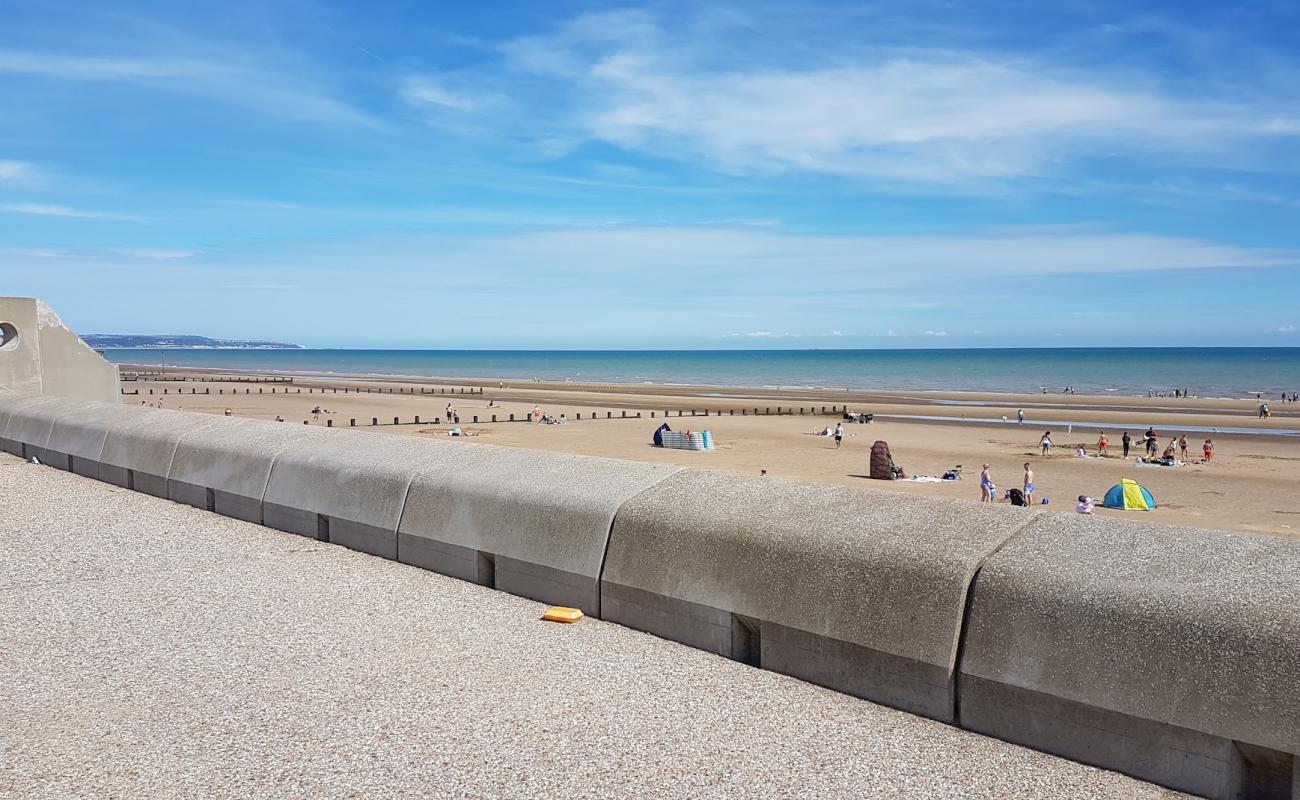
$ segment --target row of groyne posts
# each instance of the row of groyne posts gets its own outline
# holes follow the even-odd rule
[[[455,387],[419,388],[343,387],[341,393],[371,394],[446,395],[468,396],[484,394],[482,387]],[[847,406],[769,407],[740,408],[740,416],[771,416],[839,415],[847,412]],[[471,424],[507,422],[534,422],[533,415],[509,413],[505,415],[492,414],[481,421],[479,415],[471,415]],[[724,416],[724,409],[689,409],[663,410],[663,418],[677,417]],[[393,417],[392,425],[415,424],[442,424],[442,416],[423,420],[417,415],[405,423],[399,417]],[[605,411],[603,419],[642,419],[644,412],[638,411],[629,414],[628,410],[621,410],[617,418],[612,411]],[[339,387],[306,387],[308,394],[339,394]],[[203,391],[193,388],[187,393],[180,389],[175,390],[176,395],[211,395],[211,387],[204,387]],[[284,388],[281,394],[303,394],[303,387]],[[460,424],[462,418],[458,415],[447,419],[447,424]],[[600,411],[592,411],[587,418],[592,420],[601,419]],[[123,388],[122,395],[141,395],[140,389],[128,391]],[[372,416],[370,426],[381,426],[380,418]],[[725,410],[725,416],[737,416],[736,408]],[[349,427],[357,427],[357,418],[349,418]],[[574,421],[583,421],[583,412],[577,412]],[[252,395],[251,388],[245,387],[242,395]],[[326,427],[334,427],[334,420],[326,419]],[[648,417],[657,418],[657,411],[649,411]],[[231,389],[230,396],[242,394],[236,389]],[[257,395],[266,393],[263,387],[258,387]],[[160,394],[165,395],[172,393],[165,387]],[[276,395],[277,389],[273,386],[268,393]],[[224,395],[226,390],[218,388],[217,395]],[[148,395],[155,395],[155,389],[148,389]]]
[[[293,384],[294,378],[290,376],[169,376],[157,371],[133,371],[120,373],[119,379],[123,381],[176,382],[233,383]]]

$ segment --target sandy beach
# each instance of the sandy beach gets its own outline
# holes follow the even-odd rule
[[[448,438],[447,403],[458,412],[466,446],[484,443],[674,464],[754,475],[761,473],[797,481],[978,499],[980,465],[988,463],[999,490],[1020,486],[1025,461],[1033,465],[1039,498],[1048,498],[1047,510],[1073,514],[1078,494],[1096,497],[1099,514],[1119,514],[1167,523],[1289,537],[1300,535],[1300,406],[1270,400],[1271,418],[1258,419],[1256,401],[1248,399],[839,391],[501,381],[483,377],[459,379],[295,374],[291,384],[252,382],[252,374],[173,368],[165,380],[123,380],[124,402],[269,420],[281,416],[287,424],[350,426],[396,435]],[[1120,457],[1120,437],[1126,429],[1137,444],[1147,427],[1154,426],[1163,445],[1185,432],[1189,443],[1189,463],[1176,467],[1139,465]],[[877,481],[867,479],[869,448],[878,438],[889,442],[895,460],[911,476],[939,476],[960,463],[964,478],[947,482]],[[1153,493],[1160,507],[1149,513],[1101,510],[1100,496],[1123,476],[1137,479]],[[712,431],[718,448],[704,453],[652,447],[651,436],[667,411],[673,430]],[[814,432],[836,424],[843,408],[876,415],[872,424],[847,424],[843,447]],[[536,409],[569,421],[562,426],[506,421],[512,413],[520,421]],[[1076,446],[1096,456],[1099,431],[1108,433],[1110,456],[1079,458]],[[1201,463],[1201,444],[1208,437],[1215,443],[1213,463]],[[1040,455],[1039,438],[1050,429],[1055,446],[1049,456]],[[1025,411],[1025,424],[1017,424],[1017,410]],[[468,389],[482,394],[444,394]]]

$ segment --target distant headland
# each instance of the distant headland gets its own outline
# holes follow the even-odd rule
[[[265,341],[215,339],[193,335],[133,335],[87,334],[82,337],[85,342],[96,349],[154,348],[165,349],[302,349],[299,344]]]

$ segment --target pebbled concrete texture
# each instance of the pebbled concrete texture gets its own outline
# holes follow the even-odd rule
[[[599,616],[599,578],[613,517],[624,501],[680,470],[676,467],[481,445],[460,448],[453,469],[415,475],[399,529],[401,561],[472,580],[470,554],[489,554],[496,562],[491,586],[552,603],[580,607],[587,614]],[[452,561],[465,564],[459,570]]]
[[[183,436],[224,421],[222,417],[181,411],[154,409],[144,409],[145,413],[110,426],[100,458],[101,479],[123,486],[128,484],[127,471],[133,472],[134,489],[157,496],[166,496],[166,481],[177,445]]]
[[[625,503],[614,524],[602,584],[604,618],[747,660],[855,694],[945,720],[953,718],[952,681],[967,588],[981,561],[1035,516],[1033,511],[900,495],[684,470]],[[758,638],[761,654],[736,652],[738,638]],[[771,624],[766,632],[754,628],[754,622]]]
[[[218,423],[186,435],[179,440],[168,476],[168,498],[199,507],[206,507],[206,491],[211,490],[217,493],[218,512],[255,522],[262,522],[262,503],[275,459],[288,448],[320,440],[334,432],[307,426],[247,419],[221,418]]]
[[[1173,798],[1182,795],[881,707],[589,618],[573,626],[541,622],[542,604],[0,456],[0,795],[28,798],[481,797]]]
[[[960,678],[961,725],[1092,763],[1099,763],[1209,797],[1236,797],[1253,783],[1286,784],[1275,772],[1290,771],[1300,748],[1300,554],[1300,546],[1288,541],[1116,520],[1050,515],[1039,519],[986,563],[973,588]]]

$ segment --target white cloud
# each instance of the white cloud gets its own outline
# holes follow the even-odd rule
[[[891,330],[887,330],[885,335],[890,338],[895,338],[899,335],[894,330],[890,329]]]
[[[67,206],[31,203],[15,203],[0,206],[0,211],[41,216],[143,222],[144,218],[134,215],[71,208]]]
[[[31,175],[33,171],[32,165],[26,162],[11,160],[0,160],[0,181],[10,181],[25,178]]]
[[[799,338],[800,334],[786,332],[782,333],[767,331],[752,331],[754,332],[728,334],[728,338],[770,338],[774,339],[791,338]]]
[[[376,126],[376,120],[333,95],[332,91],[310,75],[306,66],[293,60],[286,64],[266,62],[241,51],[211,48],[196,40],[185,40],[175,49],[188,55],[161,53],[102,56],[0,49],[0,74],[21,75],[55,80],[110,82],[143,86],[153,90],[207,98],[279,118],[300,121]]]
[[[1277,328],[1277,332],[1282,333],[1289,333],[1297,331],[1297,326],[1293,324],[1288,324]]]
[[[943,337],[947,336],[947,331],[941,331],[927,330],[923,332],[923,335],[933,337]]]
[[[435,105],[463,111],[476,109],[478,103],[470,97],[450,91],[438,81],[428,76],[409,78],[404,84],[401,91],[402,98],[412,105]]]
[[[522,38],[504,48],[512,67],[551,79],[569,88],[570,123],[580,135],[655,155],[688,159],[745,174],[799,171],[906,182],[949,183],[1045,175],[1059,169],[1061,160],[1103,154],[1163,154],[1214,149],[1248,138],[1300,136],[1300,116],[1263,97],[1254,106],[1233,95],[1233,103],[1181,97],[1138,75],[1109,75],[997,54],[921,48],[826,52],[820,61],[796,67],[774,63],[772,58],[729,61],[715,57],[715,41],[683,24],[666,33],[649,14],[620,12],[581,17],[550,35]]]
[[[275,291],[294,290],[302,288],[300,285],[294,284],[230,284],[215,287],[221,289],[234,290],[257,291]]]
[[[196,250],[144,248],[115,248],[111,252],[136,258],[163,260],[175,260],[192,258],[200,253]]]

